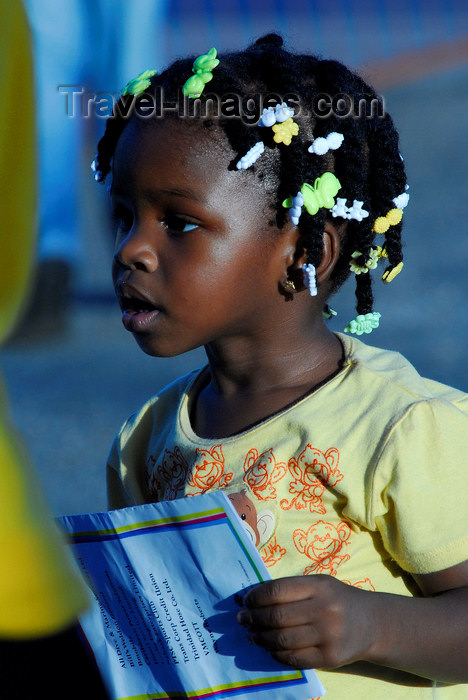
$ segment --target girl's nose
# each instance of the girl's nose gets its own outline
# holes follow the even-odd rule
[[[123,267],[130,269],[140,269],[149,272],[154,272],[158,266],[158,258],[156,252],[154,241],[141,226],[134,226],[126,235],[122,237],[116,247],[114,255],[114,260]]]

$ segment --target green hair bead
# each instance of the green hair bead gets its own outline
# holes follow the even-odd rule
[[[130,94],[134,96],[137,96],[145,91],[150,86],[151,82],[151,77],[157,74],[157,70],[146,70],[138,75],[138,76],[127,83],[121,94],[123,96]]]
[[[218,52],[213,46],[207,54],[203,54],[196,58],[193,64],[192,71],[194,74],[187,80],[182,88],[182,93],[189,98],[196,98],[200,97],[204,89],[206,83],[213,79],[212,70],[221,62],[216,57]]]
[[[372,330],[378,327],[381,314],[378,312],[371,312],[366,314],[360,314],[348,324],[344,331],[352,334],[361,335],[365,333],[368,334],[372,332]]]

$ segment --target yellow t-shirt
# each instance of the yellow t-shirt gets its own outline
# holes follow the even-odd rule
[[[0,639],[23,639],[53,634],[69,626],[88,604],[89,598],[42,497],[34,472],[30,467],[21,445],[6,417],[6,400],[0,380]],[[28,289],[35,244],[35,200],[36,186],[35,163],[35,107],[33,91],[33,76],[28,25],[22,4],[17,0],[0,1],[0,94],[2,98],[2,112],[0,118],[0,248],[3,262],[0,289],[0,342],[10,332],[22,306]]]
[[[317,390],[249,429],[225,439],[203,439],[194,434],[189,420],[189,401],[206,379],[206,370],[196,371],[170,385],[126,422],[115,441],[109,456],[109,500],[112,507],[184,497],[222,488],[231,496],[238,511],[244,507],[248,528],[274,578],[295,575],[328,574],[359,588],[412,596],[416,588],[407,572],[428,573],[447,568],[468,559],[468,471],[465,463],[468,450],[467,395],[421,377],[401,355],[367,346],[358,340],[339,334],[347,358],[341,371]],[[350,665],[338,671],[318,672],[330,700],[411,700],[415,698],[459,700],[468,696],[467,685],[432,688],[432,682],[406,673],[362,663]]]

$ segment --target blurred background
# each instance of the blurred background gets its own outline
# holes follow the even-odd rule
[[[376,307],[382,314],[381,327],[365,341],[402,352],[423,375],[468,391],[468,325],[466,307],[468,296],[468,232],[466,223],[468,116],[468,3],[462,0],[227,0],[223,2],[178,0],[25,0],[36,62],[39,191],[37,268],[29,305],[19,326],[0,356],[10,398],[11,413],[27,445],[55,515],[105,510],[105,463],[110,444],[121,423],[148,398],[171,380],[205,361],[201,350],[169,360],[146,357],[122,326],[110,279],[112,240],[106,188],[95,183],[89,167],[105,124],[88,105],[96,93],[118,93],[129,80],[147,68],[162,68],[179,56],[204,53],[214,45],[220,52],[241,48],[269,30],[282,33],[288,46],[344,61],[376,86],[399,129],[411,194],[403,231],[406,242],[404,271],[390,287],[375,282]],[[330,303],[340,314],[330,324],[339,331],[355,316],[353,287],[348,283]]]

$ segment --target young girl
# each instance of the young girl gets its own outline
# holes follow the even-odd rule
[[[265,647],[279,661],[297,667],[316,667],[331,700],[462,699],[468,695],[468,630],[468,530],[466,397],[461,392],[422,378],[401,355],[365,345],[357,337],[378,326],[380,314],[373,309],[371,271],[380,266],[384,281],[389,284],[402,268],[400,229],[408,194],[396,129],[373,90],[338,62],[288,53],[277,35],[267,35],[243,52],[217,57],[214,49],[196,59],[179,60],[162,73],[147,71],[126,87],[105,130],[93,166],[97,181],[112,173],[111,195],[117,226],[113,276],[124,324],[147,354],[166,358],[204,345],[209,363],[167,387],[124,424],[111,450],[108,468],[109,506],[115,508],[224,489],[238,510],[274,579],[249,591],[238,617],[252,643]],[[346,325],[347,335],[328,331],[324,317],[333,314],[326,301],[351,273],[356,279],[357,317]]]

